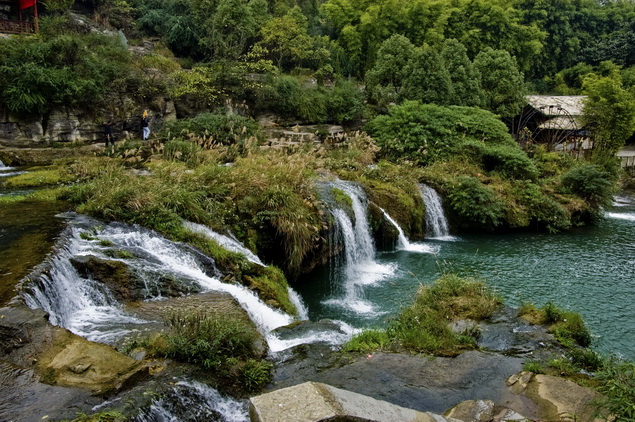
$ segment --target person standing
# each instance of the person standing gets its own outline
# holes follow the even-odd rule
[[[114,147],[114,137],[112,129],[112,122],[113,121],[109,120],[104,124],[104,131],[105,147],[108,147],[109,143],[113,145]]]
[[[149,125],[150,117],[147,110],[144,110],[141,123],[142,129],[142,138],[143,140],[147,140],[149,138],[150,134],[150,130]]]

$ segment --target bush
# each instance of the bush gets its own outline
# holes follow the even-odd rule
[[[131,56],[117,38],[92,34],[84,35],[71,33],[53,36],[50,40],[36,37],[13,37],[0,40],[0,105],[13,112],[27,114],[45,113],[56,106],[80,107],[91,109],[98,107],[115,85],[125,85],[131,71]]]
[[[479,227],[490,228],[498,226],[503,222],[505,214],[504,206],[502,202],[493,191],[476,178],[464,176],[460,176],[454,180],[452,184],[446,186],[448,201],[452,212],[459,221],[459,225],[466,227]]]
[[[169,139],[174,139],[184,133],[192,134],[199,137],[207,136],[212,137],[214,141],[225,145],[238,144],[242,144],[246,140],[251,137],[260,135],[258,124],[252,119],[237,115],[233,115],[206,113],[203,113],[193,118],[179,120],[168,123],[162,131],[162,133],[167,134]]]
[[[436,280],[433,285],[422,287],[417,294],[413,305],[405,309],[393,320],[389,324],[387,333],[404,347],[420,352],[434,353],[440,355],[457,355],[461,349],[476,347],[476,342],[472,336],[454,334],[448,325],[449,322],[460,319],[468,319],[481,320],[489,318],[501,303],[500,298],[486,288],[484,284],[475,280],[462,278],[452,274],[447,274]]]
[[[366,129],[377,140],[379,145],[383,148],[382,153],[387,157],[394,160],[406,159],[420,165],[426,165],[449,157],[466,141],[480,141],[490,144],[514,146],[512,139],[507,132],[507,128],[495,115],[477,108],[451,106],[445,107],[429,104],[424,104],[414,101],[406,101],[402,105],[394,106],[389,110],[389,115],[379,116],[373,119],[366,125]]]
[[[570,170],[566,173],[562,175],[561,180],[563,187],[572,193],[578,195],[587,201],[596,209],[603,206],[607,206],[611,204],[613,192],[613,184],[610,176],[601,166],[589,164],[584,164]]]
[[[158,352],[166,356],[180,361],[197,364],[209,369],[218,368],[225,364],[228,358],[252,358],[258,356],[253,347],[258,335],[248,323],[238,318],[221,314],[210,314],[204,311],[175,311],[167,316],[165,323],[172,331],[164,335],[164,346],[159,348]]]
[[[598,380],[602,383],[598,390],[604,395],[604,399],[600,401],[599,405],[603,409],[617,421],[630,421],[635,420],[635,363],[611,358],[605,364],[602,370],[596,374]]]
[[[391,342],[391,338],[384,330],[366,330],[356,335],[342,346],[342,351],[347,352],[351,352],[368,353],[377,350],[385,349]]]
[[[193,164],[195,163],[197,153],[201,150],[194,142],[177,139],[173,139],[165,143],[163,153],[166,160],[171,161],[180,161]]]
[[[467,141],[457,146],[457,153],[461,153],[466,155],[473,160],[481,163],[484,170],[488,172],[498,172],[504,177],[510,179],[519,179],[536,180],[539,173],[535,164],[517,145],[490,145],[480,141]]]

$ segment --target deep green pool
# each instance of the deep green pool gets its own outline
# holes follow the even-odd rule
[[[362,296],[373,308],[372,312],[360,313],[343,304],[332,300],[342,296],[342,287],[336,282],[331,269],[324,268],[315,272],[296,287],[308,306],[311,320],[326,318],[343,320],[357,327],[380,326],[401,307],[409,304],[419,285],[430,283],[440,275],[442,270],[450,269],[461,275],[479,277],[499,291],[508,305],[517,306],[526,301],[541,306],[550,300],[561,307],[581,313],[595,338],[595,346],[599,351],[618,353],[630,359],[635,359],[635,195],[617,197],[615,205],[597,226],[581,228],[560,234],[520,233],[493,235],[463,235],[452,241],[429,241],[424,243],[437,248],[436,254],[399,251],[378,253],[377,262],[391,273],[374,284],[359,287]]]

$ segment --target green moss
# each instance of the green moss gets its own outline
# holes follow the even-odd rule
[[[53,167],[46,167],[44,168],[37,168],[31,169],[26,173],[21,174],[7,178],[3,183],[4,187],[12,189],[20,189],[54,185],[71,181],[75,178],[64,169]]]
[[[281,309],[287,313],[293,315],[297,315],[297,310],[290,300],[288,290],[288,283],[282,271],[275,267],[271,266],[255,268],[251,275],[244,274],[243,276],[250,288],[254,289],[259,293],[259,297],[269,304]]]
[[[352,208],[353,202],[352,204],[352,200],[346,193],[341,190],[337,188],[332,188],[331,190],[333,195],[335,199],[336,204],[346,208]]]

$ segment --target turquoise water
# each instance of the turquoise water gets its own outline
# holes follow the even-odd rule
[[[308,306],[311,320],[326,318],[343,320],[357,327],[380,327],[400,308],[409,304],[419,285],[432,283],[443,271],[450,269],[460,275],[477,277],[484,280],[501,294],[508,305],[517,306],[526,301],[541,306],[550,301],[561,307],[581,313],[595,338],[595,347],[602,352],[620,354],[630,359],[635,359],[635,196],[616,197],[615,206],[606,212],[606,218],[595,226],[575,229],[569,232],[556,234],[536,233],[516,233],[492,235],[463,235],[450,241],[428,241],[424,243],[436,249],[436,253],[416,253],[403,251],[379,252],[376,259],[385,275],[373,284],[358,286],[362,296],[372,308],[371,312],[361,313],[349,307],[341,300],[343,281],[338,281],[338,273],[326,267],[311,274],[296,287]]]

